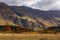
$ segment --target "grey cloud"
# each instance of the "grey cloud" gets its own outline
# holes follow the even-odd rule
[[[42,0],[41,2],[37,2],[37,3],[32,5],[33,7],[43,10],[59,10],[60,7],[58,8],[59,5],[60,3],[58,4],[58,7],[57,5],[58,2],[60,2],[60,1],[60,0]],[[56,3],[56,2],[57,2],[57,3]]]
[[[8,4],[9,5],[21,6],[22,5],[28,5],[29,7],[30,3],[31,3],[31,4],[37,1],[40,1],[38,0],[0,0],[0,2],[4,2]]]

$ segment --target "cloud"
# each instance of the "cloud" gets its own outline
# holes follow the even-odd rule
[[[11,6],[24,6],[22,5],[30,7],[37,9],[44,10],[60,10],[60,0],[0,0],[0,2],[4,2]]]
[[[60,10],[60,0],[43,0],[39,2],[37,2],[37,3],[32,5],[33,7],[38,9],[45,10]]]
[[[0,0],[0,2],[4,2],[8,4],[8,5],[12,5],[19,6],[24,5],[29,6],[41,0]]]

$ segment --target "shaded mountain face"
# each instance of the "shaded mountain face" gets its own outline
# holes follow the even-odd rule
[[[48,27],[53,26],[59,26],[60,24],[60,11],[44,11],[36,9],[28,8],[30,7],[20,6],[9,6],[4,3],[0,3],[0,25],[6,25],[8,22],[9,25],[20,26],[18,27],[27,29],[38,30],[43,30]]]
[[[35,19],[37,17],[42,18],[47,20],[48,19],[52,19],[54,17],[60,17],[59,14],[60,16],[60,11],[54,10],[56,11],[44,11],[36,9],[28,8],[30,7],[20,6],[11,6],[11,8],[19,14],[21,13],[31,17],[31,15],[35,16]]]

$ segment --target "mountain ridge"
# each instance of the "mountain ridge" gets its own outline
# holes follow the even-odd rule
[[[45,28],[51,27],[51,26],[60,26],[60,16],[59,15],[60,15],[60,11],[42,11],[42,10],[38,10],[38,9],[32,9],[33,8],[25,7],[25,6],[9,6],[4,3],[0,3],[0,17],[2,17],[3,18],[4,22],[2,23],[3,24],[4,22],[6,22],[5,25],[6,25],[7,21],[9,22],[10,25],[14,24],[13,25],[18,25],[19,27],[22,27],[22,28],[32,29],[32,30],[44,30]],[[3,21],[1,20],[0,22]],[[10,22],[12,23],[10,24]],[[3,7],[2,4],[3,4]],[[4,21],[7,20],[7,21]],[[1,18],[0,18],[1,19]]]

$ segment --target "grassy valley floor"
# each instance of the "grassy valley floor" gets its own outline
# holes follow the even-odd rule
[[[60,34],[55,34],[57,35],[53,34],[41,34],[35,33],[37,34],[28,33],[22,34],[24,33],[16,34],[12,33],[12,34],[7,33],[5,34],[0,33],[0,40],[60,40]]]
[[[0,26],[0,40],[60,40],[60,31],[57,30],[54,28],[55,30],[53,30],[49,28],[49,29],[46,30],[45,31],[43,30],[43,31],[31,31],[29,30],[27,31],[27,29],[17,28],[16,26],[11,26],[10,28],[13,30],[11,32],[10,31],[6,31],[6,26]],[[17,30],[17,29],[21,29],[21,30]],[[17,31],[20,31],[17,33]],[[24,32],[25,30],[26,32]],[[5,29],[3,30],[3,29]],[[57,28],[58,29],[58,28]],[[59,29],[60,29],[60,28]],[[50,30],[49,29],[50,29]],[[39,34],[40,33],[40,34]]]

